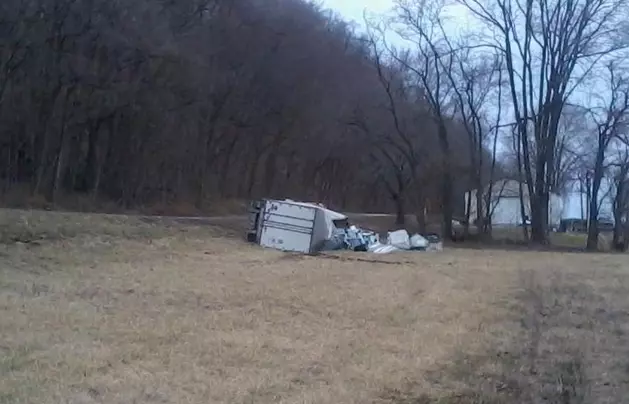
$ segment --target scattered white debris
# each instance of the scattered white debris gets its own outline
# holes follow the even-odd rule
[[[372,253],[379,254],[387,254],[399,251],[401,251],[401,250],[392,245],[387,244],[383,244],[378,242],[378,243],[369,246],[368,251]]]
[[[401,250],[410,250],[411,248],[410,236],[406,230],[398,230],[393,232],[388,233],[388,244],[389,244]]]
[[[417,234],[411,235],[405,230],[399,230],[387,233],[386,240],[382,241],[376,232],[362,229],[350,224],[346,215],[330,210],[319,204],[300,202],[289,200],[260,200],[251,203],[250,214],[250,227],[247,233],[247,239],[262,246],[280,250],[307,253],[313,253],[321,251],[348,250],[386,254],[398,251],[441,251],[443,247],[440,239],[434,235],[424,236]]]
[[[427,239],[422,236],[418,234],[416,234],[411,237],[410,238],[410,245],[411,249],[416,250],[421,250],[426,249],[428,248],[430,243]]]

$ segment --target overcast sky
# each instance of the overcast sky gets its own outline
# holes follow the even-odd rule
[[[329,8],[337,11],[346,18],[359,23],[363,21],[363,11],[366,10],[371,13],[380,13],[388,11],[393,5],[392,0],[323,0],[324,5]]]

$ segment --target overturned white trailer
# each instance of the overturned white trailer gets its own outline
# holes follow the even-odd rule
[[[327,241],[333,237],[338,225],[346,225],[347,216],[316,204],[300,202],[289,200],[266,200],[253,201],[250,210],[250,225],[247,237],[250,242],[254,242],[262,246],[290,252],[313,253],[321,251]]]

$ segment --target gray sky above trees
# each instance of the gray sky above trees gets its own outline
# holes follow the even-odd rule
[[[323,0],[322,4],[326,7],[336,11],[348,20],[353,21],[359,24],[363,24],[364,13],[371,14],[384,14],[392,10],[394,4],[394,0]],[[448,13],[451,18],[455,19],[457,24],[470,21],[466,16],[466,12],[462,6],[451,6],[448,7]]]
[[[323,2],[324,6],[337,11],[346,18],[357,22],[361,22],[363,18],[363,11],[367,10],[368,12],[379,13],[385,12],[393,6],[392,0],[324,0]]]

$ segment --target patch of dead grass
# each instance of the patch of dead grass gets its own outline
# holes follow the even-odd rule
[[[629,347],[626,343],[629,315],[629,278],[623,256],[545,253],[541,255],[546,261],[530,258],[517,269],[518,279],[505,306],[509,307],[508,314],[485,333],[485,341],[491,341],[486,351],[479,355],[473,351],[461,350],[453,356],[453,363],[441,367],[431,375],[433,383],[440,384],[445,380],[452,392],[443,398],[445,403],[542,403],[561,404],[625,402],[629,394],[629,369],[627,362]],[[419,397],[419,403],[424,402],[423,388],[405,390],[394,403],[412,402],[405,397]],[[519,258],[532,257],[533,253],[521,254]]]
[[[567,285],[587,284],[582,318],[598,313],[600,318],[618,318],[615,330],[625,331],[617,299],[624,286],[623,263],[616,258],[565,254],[462,250],[451,250],[438,254],[402,254],[377,257],[388,262],[367,262],[365,254],[346,253],[347,260],[296,256],[265,250],[220,236],[214,229],[142,223],[124,219],[113,224],[93,218],[75,219],[88,221],[91,230],[83,232],[84,221],[73,236],[47,239],[36,248],[21,244],[4,245],[0,259],[0,403],[158,403],[162,402],[287,403],[475,403],[507,397],[503,392],[522,388],[521,379],[511,377],[524,355],[513,346],[530,346],[518,337],[528,329],[521,319],[527,317],[525,291],[559,287],[543,295],[544,306]],[[569,274],[553,283],[543,275],[550,262],[557,269],[568,268]],[[553,325],[544,344],[555,347],[559,340],[549,336],[564,330]],[[525,283],[523,274],[535,273],[535,282]],[[619,353],[611,350],[597,353],[611,359]],[[133,228],[137,225],[150,227],[135,234]],[[575,325],[560,318],[567,330]]]

